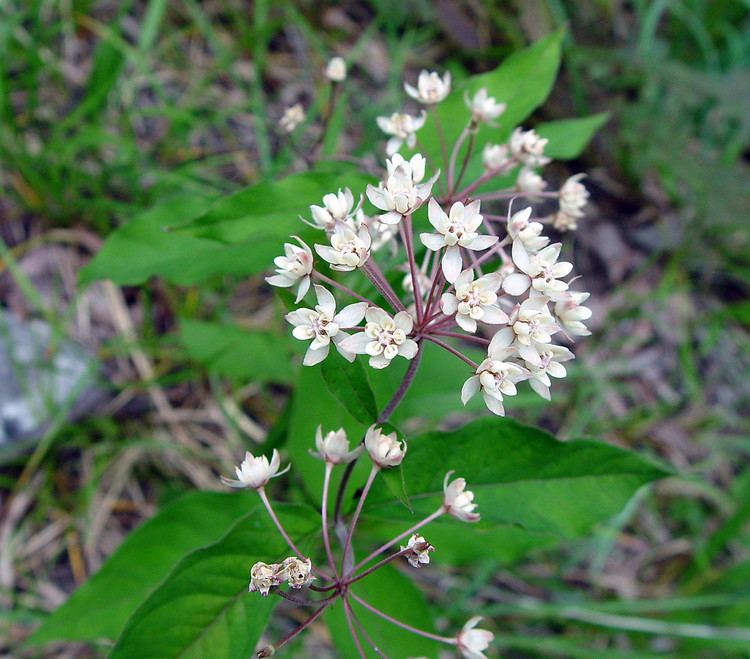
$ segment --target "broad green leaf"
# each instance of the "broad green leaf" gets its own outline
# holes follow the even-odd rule
[[[259,271],[269,265],[249,256],[254,253],[250,245],[224,245],[211,240],[203,239],[186,234],[168,231],[171,226],[189,221],[205,213],[213,200],[207,197],[195,196],[167,201],[140,214],[110,234],[97,254],[88,265],[81,270],[81,282],[85,284],[100,279],[110,279],[121,285],[133,285],[142,283],[156,275],[178,285],[188,285],[203,281],[213,276],[231,274],[241,275]],[[277,251],[283,247],[280,239],[276,246]]]
[[[322,363],[322,375],[330,392],[347,410],[355,418],[362,423],[372,423],[377,419],[378,413],[375,398],[369,384],[366,372],[361,357],[350,363],[333,350]]]
[[[254,261],[262,259],[267,267],[280,249],[282,241],[287,240],[291,234],[307,234],[319,239],[321,232],[306,228],[298,216],[309,217],[309,205],[320,204],[324,195],[344,187],[349,187],[355,196],[363,193],[367,184],[373,182],[372,178],[361,173],[351,166],[337,167],[334,171],[312,172],[294,174],[279,181],[262,182],[239,191],[218,201],[203,214],[176,228],[178,233],[187,233],[197,236],[231,243],[242,242],[252,244],[252,257]]]
[[[128,621],[111,655],[111,659],[159,659],[220,657],[228,659],[244,659],[250,656],[267,622],[276,599],[248,592],[248,571],[256,561],[278,562],[291,552],[262,507],[258,507],[236,523],[222,539],[185,557]],[[284,526],[296,543],[317,531],[316,516],[306,508],[297,509],[285,506],[277,510]]]
[[[55,640],[84,641],[113,640],[118,637],[127,619],[185,555],[198,548],[216,541],[241,517],[257,503],[256,495],[247,493],[221,493],[195,492],[183,497],[159,511],[156,515],[129,534],[100,570],[85,583],[63,604],[51,614],[28,640],[27,644],[40,644]]]
[[[408,458],[402,465],[407,491],[416,515],[412,516],[382,487],[374,487],[365,508],[367,516],[383,519],[415,521],[438,508],[442,500],[444,474],[455,469],[454,477],[466,477],[469,489],[475,493],[482,520],[474,529],[494,529],[498,526],[514,526],[529,533],[571,538],[585,534],[594,525],[609,518],[620,510],[641,485],[666,475],[664,470],[632,453],[603,443],[589,440],[559,442],[546,432],[520,424],[507,418],[482,418],[452,432],[432,432],[410,440]],[[461,523],[444,517],[440,523]]]
[[[374,607],[399,620],[424,631],[435,633],[433,619],[422,594],[409,578],[390,566],[386,566],[352,586],[353,592]],[[370,612],[359,604],[352,601],[354,612],[369,636],[386,657],[436,657],[438,653],[438,643],[404,630]],[[350,634],[341,602],[336,602],[325,615],[334,644],[341,657],[357,657],[358,653]],[[363,649],[368,657],[378,657],[365,639],[360,636]]]
[[[193,360],[205,366],[208,371],[240,381],[255,381],[288,383],[292,380],[293,371],[290,361],[290,353],[288,337],[280,337],[264,331],[243,329],[239,326],[189,320],[183,320],[180,324],[179,334],[180,340]]]
[[[579,156],[597,131],[605,124],[609,116],[607,112],[576,119],[566,119],[549,122],[539,125],[535,129],[540,136],[547,138],[549,142],[545,148],[545,154],[553,159],[566,160],[575,158]]]

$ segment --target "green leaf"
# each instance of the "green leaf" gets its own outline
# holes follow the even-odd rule
[[[279,250],[281,241],[288,239],[290,234],[311,233],[300,220],[298,216],[309,217],[309,204],[320,204],[323,195],[345,186],[350,188],[355,196],[363,192],[367,184],[373,182],[372,177],[364,175],[351,166],[337,167],[332,171],[319,171],[294,174],[279,181],[262,182],[239,191],[218,201],[203,214],[176,228],[178,233],[187,233],[197,236],[231,243],[242,242],[252,243],[252,259],[257,261],[256,252],[262,254],[263,263],[269,264],[272,258]],[[319,236],[320,232],[314,232],[312,236]]]
[[[223,538],[210,546],[197,550],[183,559],[130,619],[110,656],[111,659],[159,659],[220,657],[244,659],[250,655],[267,623],[276,599],[248,592],[248,571],[256,561],[276,562],[288,555],[290,550],[261,506],[237,522]],[[295,543],[318,531],[315,515],[306,508],[278,507],[277,512]]]
[[[369,424],[375,422],[378,416],[378,412],[374,395],[371,389],[362,360],[358,358],[351,363],[332,350],[330,355],[322,362],[322,375],[330,392],[347,410],[355,418],[363,424]]]
[[[183,497],[159,511],[156,515],[129,534],[100,570],[79,588],[68,600],[52,613],[28,640],[27,644],[40,644],[55,640],[82,641],[114,640],[118,637],[126,621],[141,603],[169,573],[177,562],[187,554],[218,539],[257,502],[254,494],[195,492]]]
[[[254,381],[288,383],[292,380],[293,371],[290,360],[291,352],[288,339],[264,331],[243,329],[239,326],[189,320],[182,320],[180,324],[179,337],[191,358],[206,367],[209,372],[241,381]]]
[[[415,586],[412,580],[403,575],[391,566],[386,566],[352,586],[353,592],[374,607],[407,624],[434,634],[433,619],[422,594]],[[400,657],[436,657],[438,653],[438,643],[416,635],[400,628],[372,613],[356,602],[352,601],[354,612],[369,636],[385,656]],[[341,602],[337,601],[325,615],[334,643],[341,657],[357,657],[358,653],[350,634]],[[366,641],[360,637],[363,649],[368,657],[378,657]]]
[[[579,156],[597,131],[605,124],[609,117],[609,113],[605,112],[577,119],[567,119],[544,123],[534,128],[540,136],[547,138],[549,142],[545,149],[545,154],[553,159],[564,160],[572,159]]]
[[[444,474],[455,469],[454,477],[466,477],[468,489],[475,493],[482,521],[471,529],[493,533],[499,529],[513,527],[546,541],[549,537],[572,538],[586,534],[592,526],[609,518],[620,510],[640,486],[668,474],[664,470],[632,453],[603,443],[590,440],[559,442],[543,431],[523,425],[506,418],[484,418],[473,422],[456,431],[427,433],[410,441],[408,458],[402,465],[408,494],[416,515],[410,516],[383,487],[375,486],[364,509],[368,518],[415,521],[437,509],[442,500]],[[437,528],[452,523],[456,536],[463,536],[454,526],[460,522],[443,517],[433,526]],[[515,534],[527,547],[531,544],[520,534]]]

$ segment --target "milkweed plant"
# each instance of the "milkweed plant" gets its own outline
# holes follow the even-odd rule
[[[516,126],[506,143],[476,143],[480,125],[493,125],[507,107],[484,88],[465,96],[465,126],[453,144],[446,143],[435,108],[451,94],[451,75],[422,70],[414,86],[405,82],[404,91],[421,107],[419,114],[396,113],[376,119],[387,138],[385,168],[380,181],[359,192],[345,185],[324,195],[301,221],[319,231],[312,247],[295,235],[284,246],[284,254],[274,260],[275,272],[265,280],[273,286],[292,289],[298,307],[286,314],[294,338],[307,343],[303,366],[313,366],[328,358],[334,349],[350,363],[363,354],[372,369],[386,369],[399,357],[410,363],[395,393],[362,438],[352,442],[343,429],[325,429],[326,419],[319,419],[313,456],[322,461],[324,476],[319,520],[326,561],[318,566],[296,546],[276,514],[264,488],[271,478],[283,475],[277,450],[270,459],[248,453],[236,470],[236,479],[222,478],[226,486],[254,489],[292,554],[276,562],[256,562],[250,569],[249,591],[265,598],[273,594],[314,610],[297,628],[257,653],[259,657],[271,656],[318,618],[334,601],[341,600],[351,636],[360,656],[365,657],[364,645],[381,655],[378,644],[357,616],[357,606],[403,629],[453,647],[468,659],[484,658],[494,634],[477,626],[482,618],[472,616],[457,633],[448,637],[415,627],[377,608],[357,593],[356,585],[390,562],[401,561],[416,569],[428,565],[435,547],[428,541],[429,524],[443,515],[465,523],[479,522],[480,513],[464,478],[445,473],[442,502],[437,509],[362,558],[355,555],[357,522],[377,475],[408,460],[408,442],[382,428],[405,395],[419,367],[425,342],[432,342],[466,364],[467,379],[458,393],[464,403],[480,393],[489,412],[503,416],[506,403],[525,382],[539,396],[549,400],[552,379],[566,377],[565,363],[575,357],[568,346],[575,337],[589,335],[585,322],[592,314],[584,304],[589,293],[571,289],[573,264],[561,259],[562,244],[545,235],[547,226],[561,232],[575,230],[589,196],[579,173],[566,180],[558,190],[551,190],[539,171],[551,161],[545,154],[546,140],[531,129]],[[341,495],[356,461],[365,455],[372,466],[350,517],[341,517]],[[430,113],[436,125],[442,160],[436,164],[419,152],[419,134]],[[381,299],[366,297],[335,277],[340,273],[354,273],[368,280]],[[279,128],[291,134],[305,118],[304,109],[298,104],[286,109]],[[345,61],[334,57],[325,70],[334,88],[346,79]],[[329,493],[332,470],[344,469],[332,521],[329,517]],[[487,355],[478,363],[461,351],[460,341],[480,346]],[[482,171],[472,181],[465,175],[475,150],[481,150]],[[397,286],[378,260],[386,252],[391,269],[404,274]],[[529,202],[548,199],[555,207],[541,216]],[[414,215],[425,208],[429,229],[417,230]],[[511,186],[494,183],[512,176]],[[365,213],[365,197],[375,210]]]

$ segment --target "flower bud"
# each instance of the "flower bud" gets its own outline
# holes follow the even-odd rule
[[[463,656],[467,659],[486,659],[486,655],[482,652],[487,649],[494,638],[494,633],[481,629],[475,629],[476,625],[483,619],[479,616],[474,616],[466,623],[457,637],[457,645]]]
[[[254,457],[250,452],[246,452],[245,458],[239,466],[235,467],[235,472],[238,479],[230,479],[222,476],[221,479],[224,484],[236,488],[244,488],[259,489],[265,486],[270,479],[281,475],[287,472],[291,466],[289,465],[283,470],[279,472],[280,458],[278,451],[274,449],[270,463],[265,456]]]
[[[397,438],[396,433],[384,434],[381,428],[378,428],[374,425],[368,429],[365,439],[365,447],[370,457],[374,464],[381,468],[385,468],[398,466],[402,462],[406,452],[407,447],[405,442],[400,442]]]
[[[477,505],[473,501],[474,496],[473,492],[465,490],[466,482],[464,478],[458,478],[449,484],[448,481],[450,476],[455,472],[451,471],[446,474],[444,481],[444,507],[447,513],[462,521],[473,522],[479,521],[480,517],[479,513],[473,512]]]
[[[315,440],[317,452],[310,452],[315,456],[331,464],[343,464],[351,462],[357,458],[361,453],[363,449],[362,445],[357,446],[354,450],[349,451],[349,442],[345,431],[342,427],[336,431],[332,431],[323,436],[321,426],[317,426]]]
[[[329,60],[325,70],[325,74],[328,79],[333,82],[341,82],[345,80],[347,76],[346,64],[343,58],[337,56]]]

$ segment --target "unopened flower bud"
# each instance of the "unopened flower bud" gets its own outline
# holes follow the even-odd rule
[[[325,71],[326,77],[333,82],[341,82],[345,80],[347,75],[346,64],[343,58],[337,56],[332,58],[327,64]]]
[[[335,431],[328,432],[324,437],[321,426],[317,426],[315,440],[317,452],[312,454],[331,464],[343,464],[351,462],[357,458],[361,453],[363,449],[362,445],[357,446],[354,450],[349,451],[349,442],[345,431],[342,427]]]
[[[405,442],[400,442],[397,438],[396,433],[384,434],[381,429],[373,425],[367,431],[365,439],[365,447],[373,463],[379,467],[385,468],[398,466],[402,462],[406,452],[407,447]]]
[[[464,478],[458,478],[449,484],[448,482],[451,476],[455,472],[451,471],[446,474],[444,481],[444,507],[446,512],[451,515],[462,521],[473,522],[479,521],[480,517],[479,513],[473,512],[477,506],[473,501],[474,496],[473,492],[465,490],[466,482]]]
[[[304,121],[305,117],[305,113],[301,104],[298,103],[294,105],[286,108],[283,115],[279,121],[279,125],[282,130],[287,133],[293,132],[298,125]]]

